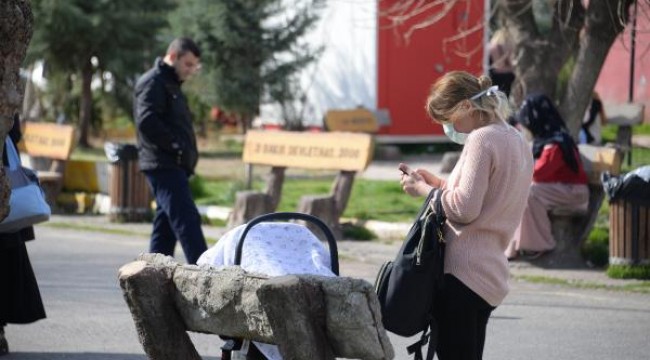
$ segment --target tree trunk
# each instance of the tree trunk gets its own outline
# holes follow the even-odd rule
[[[91,85],[93,73],[93,67],[90,59],[88,59],[82,69],[82,83],[80,103],[79,128],[79,146],[86,148],[91,147],[88,141],[90,122],[91,124],[92,110],[92,92]]]
[[[0,4],[0,139],[3,143],[8,132],[12,127],[14,114],[18,112],[22,104],[22,87],[19,75],[20,66],[24,59],[27,47],[32,36],[33,18],[30,2],[25,0],[2,0]],[[0,219],[4,219],[8,213],[8,203],[10,192],[9,184],[4,171],[4,167],[0,167]],[[0,157],[4,148],[0,147]]]
[[[501,0],[500,6],[505,13],[504,19],[515,46],[515,68],[516,82],[513,87],[513,97],[517,106],[523,101],[526,95],[534,93],[543,93],[553,99],[556,92],[558,75],[563,66],[573,53],[573,49],[578,37],[579,30],[583,21],[585,8],[581,5],[580,0],[558,1],[555,9],[553,25],[549,32],[542,33],[537,26],[533,12],[532,1],[510,0]]]
[[[576,56],[576,61],[558,108],[573,136],[577,137],[585,111],[591,99],[591,95],[611,45],[622,31],[629,18],[629,9],[635,0],[590,1],[586,10],[580,0],[555,1],[554,6],[552,28],[543,34],[537,26],[533,12],[532,1],[510,0],[500,0],[499,5],[504,12],[505,25],[509,29],[515,45],[515,72],[517,79],[513,87],[513,95],[516,106],[520,104],[527,94],[543,93],[555,100],[559,73],[567,61],[572,56]]]
[[[615,5],[608,1],[590,1],[586,19],[584,34],[580,40],[580,45],[577,52],[576,65],[572,73],[559,109],[566,120],[572,135],[577,136],[585,112],[590,103],[592,93],[610,48],[629,20],[629,10],[634,0],[618,0]],[[621,13],[611,13],[618,9],[624,9]]]

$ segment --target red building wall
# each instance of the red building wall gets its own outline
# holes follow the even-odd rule
[[[477,75],[483,72],[483,39],[484,0],[474,0],[460,1],[452,8],[435,24],[413,32],[408,40],[404,36],[411,26],[420,23],[433,15],[439,14],[445,10],[443,6],[439,6],[409,20],[399,26],[392,26],[391,21],[385,14],[398,0],[385,0],[379,2],[379,9],[377,49],[377,103],[379,109],[389,109],[391,124],[380,129],[380,142],[417,142],[446,140],[441,127],[431,122],[426,115],[424,108],[430,86],[435,80],[448,71],[457,70],[465,70]]]
[[[628,103],[630,82],[632,82],[634,91],[633,102],[645,103],[646,122],[650,121],[650,55],[650,20],[648,16],[650,7],[647,3],[639,2],[639,13],[637,25],[635,52],[634,79],[631,80],[631,33],[632,23],[628,24],[624,33],[613,43],[596,85],[596,90],[605,103]]]

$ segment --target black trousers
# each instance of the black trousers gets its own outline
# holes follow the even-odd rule
[[[481,360],[485,341],[487,322],[494,308],[455,277],[449,274],[445,274],[441,296],[437,302],[436,316],[439,326],[439,332],[438,343],[436,352],[439,360]]]
[[[29,258],[25,244],[22,240],[11,246],[0,246],[0,328],[4,326],[8,323],[25,324],[33,322],[46,317],[45,311],[36,279]]]
[[[207,248],[201,226],[201,218],[190,191],[188,176],[185,171],[180,169],[165,169],[146,171],[144,173],[155,196],[157,207],[153,223],[153,228],[149,252],[173,256],[177,239],[179,240],[185,254],[188,264],[195,264],[200,256]]]

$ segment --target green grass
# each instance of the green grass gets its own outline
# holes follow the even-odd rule
[[[587,289],[598,289],[614,291],[632,292],[650,294],[650,281],[642,281],[618,285],[610,285],[580,280],[570,280],[547,276],[523,275],[516,275],[514,279],[533,283],[537,283]]]
[[[615,142],[618,129],[618,126],[610,124],[611,125],[606,125],[602,127],[601,134],[603,143],[608,142]],[[633,135],[650,135],[650,124],[641,124],[633,126]]]
[[[105,152],[103,148],[86,148],[76,147],[71,154],[70,157],[71,160],[89,161],[102,162],[108,162]]]
[[[650,149],[641,148],[637,147],[633,147],[631,151],[631,163],[627,155],[623,161],[621,169],[623,173],[631,171],[639,167],[650,164]],[[602,139],[603,143],[608,143],[606,142],[615,143],[616,141],[616,135],[619,127],[615,125],[607,125],[602,127]],[[643,124],[633,126],[633,135],[650,135],[650,124]]]
[[[609,227],[595,226],[589,235],[582,249],[582,254],[584,258],[596,267],[603,267],[607,265],[609,260]]]
[[[239,181],[226,179],[208,180],[207,179],[200,181],[201,185],[197,187],[196,183],[192,188],[194,198],[197,204],[202,205],[211,205],[232,207],[235,202],[237,192],[245,190],[245,185],[243,181]],[[264,187],[264,183],[260,181],[256,181],[253,185],[253,190],[261,191]]]
[[[612,278],[623,279],[639,279],[650,280],[650,265],[610,265],[607,270],[607,275]]]
[[[420,207],[422,199],[416,199],[405,195],[397,181],[387,181],[356,179],[343,217],[367,220],[377,220],[393,222],[411,222]],[[332,179],[287,179],[283,185],[281,201],[278,207],[278,211],[296,211],[301,197],[307,195],[328,194],[333,181]],[[243,182],[228,180],[201,180],[202,185],[195,195],[196,203],[205,205],[233,206],[236,192],[244,189]],[[254,190],[261,191],[265,184],[261,181],[255,181],[253,185]]]
[[[372,240],[377,239],[377,235],[372,231],[362,226],[357,225],[349,223],[343,223],[342,226],[342,231],[344,239],[367,240]]]

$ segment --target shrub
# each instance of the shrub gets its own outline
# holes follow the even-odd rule
[[[623,279],[635,279],[650,280],[650,264],[646,265],[610,265],[607,270],[607,275],[612,278]]]
[[[582,251],[583,257],[589,262],[595,266],[600,267],[606,266],[608,264],[609,256],[609,229],[605,227],[595,227],[589,235],[587,240],[583,246]]]
[[[199,198],[206,196],[207,192],[205,183],[204,179],[200,176],[196,175],[191,178],[190,178],[189,182],[190,190],[194,199]]]
[[[372,240],[377,238],[377,235],[372,231],[362,226],[356,225],[349,223],[343,223],[342,226],[342,231],[344,239],[363,240]]]

